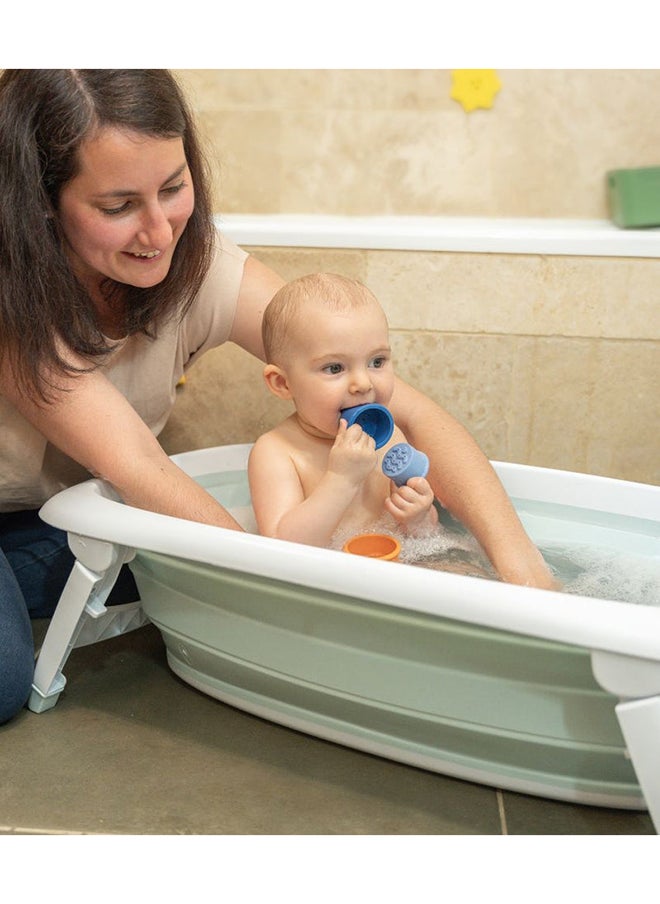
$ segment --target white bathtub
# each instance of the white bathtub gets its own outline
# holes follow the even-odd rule
[[[660,603],[645,606],[520,587],[233,532],[128,508],[101,481],[91,481],[58,494],[41,509],[44,520],[68,531],[77,561],[39,655],[30,707],[38,712],[53,706],[65,684],[62,670],[70,649],[152,621],[162,632],[171,669],[188,683],[232,705],[311,734],[434,771],[513,790],[594,805],[648,809],[656,827],[660,826]],[[596,541],[615,553],[637,551],[660,560],[660,487],[517,465],[494,463],[536,543]],[[173,457],[242,519],[250,516],[245,468],[249,445],[219,447]],[[106,608],[103,604],[120,566],[135,555],[132,566],[142,597],[141,604]]]

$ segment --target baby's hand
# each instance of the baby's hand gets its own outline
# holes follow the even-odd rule
[[[438,519],[437,512],[433,504],[434,500],[434,494],[427,480],[421,477],[412,477],[404,486],[398,487],[392,481],[390,496],[385,502],[385,507],[398,523],[409,532],[417,531],[423,528],[433,528],[437,523]]]
[[[360,484],[376,467],[378,460],[376,452],[374,439],[357,424],[347,427],[347,421],[342,418],[339,425],[339,429],[330,453],[328,463],[328,471],[347,477],[356,484]]]

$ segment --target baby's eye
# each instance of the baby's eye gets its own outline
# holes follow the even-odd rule
[[[378,356],[371,360],[370,366],[376,369],[382,368],[385,364],[388,359],[384,356]]]
[[[341,373],[343,369],[342,365],[338,363],[332,363],[324,366],[321,370],[325,373],[334,375]]]

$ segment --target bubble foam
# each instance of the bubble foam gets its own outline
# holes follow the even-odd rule
[[[570,594],[642,605],[660,606],[660,559],[614,551],[603,547],[575,544],[570,547],[549,544],[541,547],[541,551],[553,574],[561,583],[563,592]],[[394,536],[401,545],[400,562],[427,568],[495,580],[500,580],[475,538],[439,525],[422,536],[408,536],[391,518],[385,517],[359,532],[379,532]],[[332,546],[340,549],[356,531],[345,531],[334,535]]]

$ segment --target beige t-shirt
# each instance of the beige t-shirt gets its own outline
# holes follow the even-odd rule
[[[182,322],[175,318],[160,328],[156,342],[140,334],[118,342],[102,369],[106,376],[124,395],[156,436],[163,429],[174,404],[176,386],[184,372],[206,351],[228,340],[233,322],[247,253],[221,235],[211,268],[197,297]],[[46,440],[6,399],[0,396],[0,512],[37,508],[59,490],[90,478],[88,472]]]

